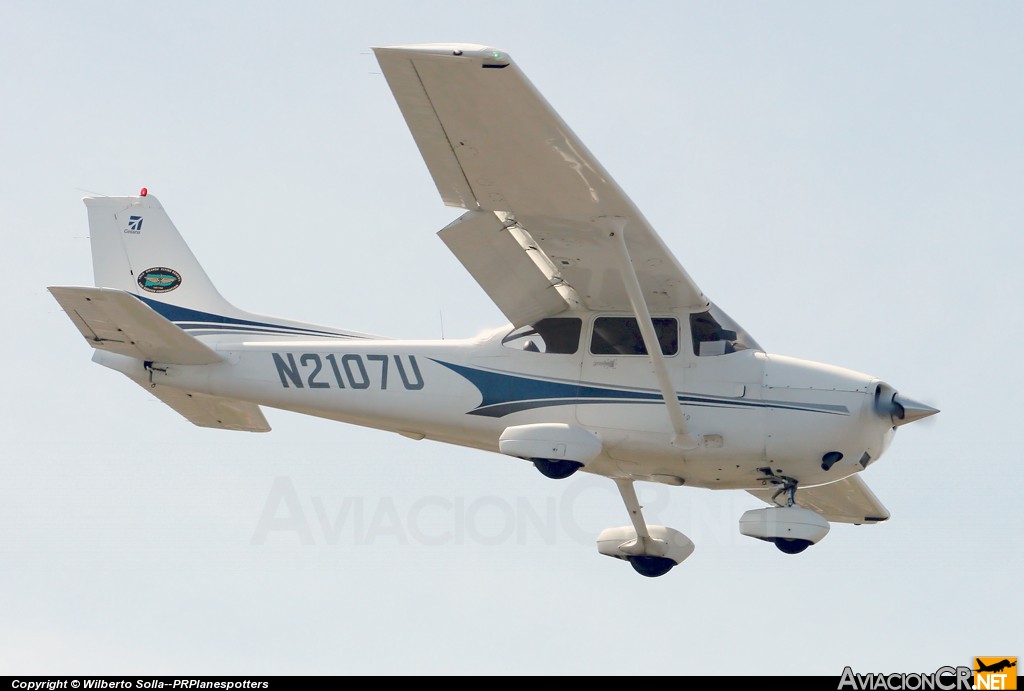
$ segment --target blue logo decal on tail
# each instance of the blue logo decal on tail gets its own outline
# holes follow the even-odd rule
[[[141,234],[143,221],[143,217],[132,215],[129,219],[128,227],[124,231],[125,234]]]
[[[138,281],[139,286],[145,291],[157,293],[168,292],[173,290],[180,286],[182,279],[180,274],[172,269],[164,267],[153,267],[139,274]]]

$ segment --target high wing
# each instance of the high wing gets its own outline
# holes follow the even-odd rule
[[[830,521],[857,524],[882,522],[889,519],[890,514],[859,476],[851,475],[837,482],[813,487],[801,487],[795,496],[795,503],[805,508],[815,511]],[[749,493],[768,503],[773,503],[772,499],[775,489],[753,490]]]
[[[614,232],[622,232],[648,308],[653,312],[677,309],[703,310],[709,302],[637,209],[505,52],[476,44],[429,44],[374,48],[377,59],[445,204],[471,211],[442,231],[442,238],[508,318],[517,326],[574,307],[602,310],[629,310],[630,302],[616,263]],[[516,280],[494,274],[496,265],[510,269]]]

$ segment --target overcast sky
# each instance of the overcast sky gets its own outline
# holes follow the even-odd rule
[[[367,673],[840,674],[846,664],[858,672],[931,671],[986,655],[1023,655],[1022,530],[1020,419],[1024,211],[1024,4],[1017,2],[534,2],[66,3],[0,2],[0,282],[6,294],[0,471],[0,673],[223,674]],[[555,483],[513,459],[267,409],[272,433],[256,435],[195,428],[123,376],[89,363],[90,350],[44,287],[93,283],[83,194],[127,195],[146,185],[161,201],[225,297],[245,309],[401,337],[469,336],[505,320],[433,233],[460,214],[443,206],[368,47],[438,41],[479,42],[507,51],[639,206],[701,288],[770,351],[834,363],[880,376],[908,395],[942,408],[942,415],[901,429],[886,456],[862,476],[893,514],[878,526],[836,525],[823,543],[796,557],[738,534],[737,519],[758,502],[742,492],[642,486],[649,522],[670,524],[695,540],[696,554],[664,578],[646,579],[595,551],[599,530],[629,522],[611,482],[586,475]]]

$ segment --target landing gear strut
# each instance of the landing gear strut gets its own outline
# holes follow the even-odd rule
[[[783,506],[790,507],[794,506],[795,500],[795,495],[797,487],[797,481],[788,477],[783,477],[783,486],[772,495],[772,502],[779,506]],[[786,496],[785,505],[781,504],[778,499],[784,492]]]
[[[804,551],[813,544],[810,540],[797,538],[775,537],[770,540],[781,552],[788,554],[797,554]],[[780,495],[785,494],[785,507],[793,507],[795,503],[795,495],[797,487],[797,481],[787,477],[784,480],[784,484],[772,497],[774,503],[782,507],[778,500]]]

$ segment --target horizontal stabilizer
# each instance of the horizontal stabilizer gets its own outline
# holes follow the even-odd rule
[[[217,353],[163,317],[131,294],[116,289],[87,287],[48,287],[49,290],[92,347],[143,360],[170,364],[191,365],[213,364],[224,360]]]
[[[271,428],[258,405],[238,400],[208,395],[160,385],[152,387],[148,379],[129,377],[195,425],[203,427],[238,431],[269,432]]]
[[[831,522],[863,524],[881,522],[889,519],[890,514],[859,476],[851,475],[844,479],[830,484],[812,487],[801,487],[795,494],[795,504],[816,512]],[[751,490],[750,494],[768,503],[773,503],[772,498],[777,489]]]

